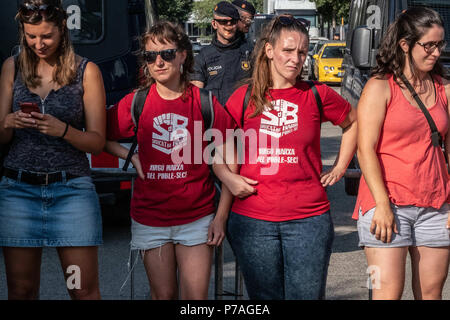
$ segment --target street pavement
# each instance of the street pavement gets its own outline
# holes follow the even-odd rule
[[[354,208],[356,197],[346,195],[343,178],[336,185],[329,187],[327,191],[331,204],[331,210],[335,228],[335,238],[329,268],[326,295],[327,299],[336,300],[368,300],[368,295],[366,269],[367,265],[363,251],[358,246],[358,239],[356,223],[351,217]],[[99,248],[99,273],[102,298],[110,300],[148,299],[150,295],[148,283],[142,263],[138,257],[131,280],[128,270],[130,232],[127,214],[127,202],[123,201],[116,206],[105,206],[102,213],[105,217],[104,230],[104,245]],[[55,249],[45,248],[43,254],[41,272],[41,283],[40,298],[46,300],[69,300],[63,275]],[[324,166],[332,166],[339,148],[341,133],[341,129],[325,122],[322,127],[322,154]],[[235,274],[235,260],[227,241],[224,245],[223,273],[224,279],[224,292],[229,293],[234,293]],[[0,251],[0,300],[6,299],[7,295],[5,271],[3,257]],[[408,300],[413,299],[411,288],[411,272],[408,258],[406,279],[403,299]],[[214,268],[213,266],[209,291],[209,299],[214,299]],[[450,281],[447,280],[442,298],[450,300]],[[121,217],[112,219],[111,216],[116,215],[119,210]],[[234,299],[234,296],[224,296],[223,299]],[[333,87],[338,93],[340,87]],[[244,299],[248,298],[244,291]]]

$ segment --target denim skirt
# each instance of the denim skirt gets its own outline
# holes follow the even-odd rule
[[[62,247],[85,246],[96,246],[102,244],[102,225],[101,212],[98,197],[92,179],[86,176],[68,180],[64,179],[60,182],[53,183],[43,186],[30,184],[4,177],[0,181],[0,247]]]

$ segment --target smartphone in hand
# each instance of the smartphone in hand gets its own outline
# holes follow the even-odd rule
[[[22,112],[30,114],[28,113],[34,112],[41,113],[41,112],[37,103],[31,102],[20,102],[20,107]]]

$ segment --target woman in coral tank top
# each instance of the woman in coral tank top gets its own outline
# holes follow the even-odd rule
[[[377,59],[377,65],[363,91],[358,107],[358,157],[363,174],[353,217],[358,220],[359,245],[364,248],[369,267],[372,271],[373,299],[400,299],[403,293],[406,258],[409,250],[412,267],[412,286],[415,299],[441,299],[442,289],[448,273],[449,259],[449,207],[448,202],[450,185],[445,158],[439,146],[434,146],[431,139],[431,130],[424,114],[402,80],[402,74],[412,86],[427,109],[444,141],[447,155],[450,151],[448,98],[450,94],[450,83],[442,77],[443,69],[438,60],[445,46],[443,22],[439,14],[429,8],[412,8],[403,12],[390,27],[383,40]]]

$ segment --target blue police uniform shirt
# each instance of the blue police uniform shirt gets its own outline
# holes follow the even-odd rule
[[[199,54],[195,58],[194,72],[191,77],[191,80],[204,82],[204,88],[211,91],[216,97],[223,107],[230,96],[239,85],[239,81],[243,79],[251,76],[251,53],[253,48],[243,35],[238,33],[238,35],[232,43],[225,45],[219,42],[215,34],[211,44],[200,50]]]

